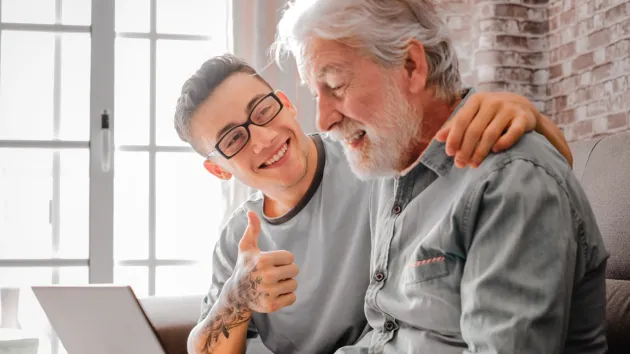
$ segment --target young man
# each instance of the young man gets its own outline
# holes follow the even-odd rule
[[[370,270],[373,275],[365,295],[365,312],[372,330],[357,346],[341,349],[340,353],[602,353],[606,352],[605,321],[605,270],[608,254],[583,189],[564,158],[538,134],[527,134],[512,149],[488,156],[476,169],[455,169],[453,158],[444,152],[444,145],[432,139],[445,122],[466,108],[473,96],[472,89],[463,89],[455,52],[438,7],[430,0],[313,0],[292,5],[280,21],[279,42],[295,55],[304,79],[318,96],[318,127],[342,141],[353,171],[364,178],[394,177],[375,179],[369,204],[372,247]]]
[[[211,58],[184,84],[174,121],[179,135],[207,159],[204,164],[209,172],[221,179],[235,177],[260,191],[235,212],[223,230],[214,251],[212,280],[199,323],[189,336],[189,353],[232,353],[245,351],[247,332],[257,333],[270,351],[278,353],[324,353],[354,343],[366,327],[363,300],[369,281],[370,229],[367,208],[371,183],[356,178],[343,156],[343,147],[324,135],[305,135],[298,122],[296,109],[282,92],[276,91],[247,64],[230,55]],[[460,125],[497,130],[491,135],[474,134],[472,147],[485,144],[489,150],[507,126],[520,127],[501,141],[506,147],[514,143],[528,128],[535,126],[537,113],[520,95],[498,94],[503,100],[496,101],[496,95],[480,95],[478,99],[479,111],[466,111],[451,127],[451,133],[463,131]],[[561,146],[565,143],[562,137],[548,132],[549,137]],[[471,140],[471,131],[467,131],[459,139],[463,141]],[[467,155],[472,156],[475,150],[471,148]],[[501,120],[491,122],[495,116]]]

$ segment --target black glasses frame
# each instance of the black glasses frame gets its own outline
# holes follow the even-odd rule
[[[251,137],[251,133],[249,129],[249,125],[261,126],[265,126],[275,119],[284,107],[282,102],[274,92],[270,92],[270,93],[261,98],[254,106],[250,112],[248,118],[246,122],[240,125],[234,127],[229,130],[222,135],[214,147],[216,149],[207,155],[206,159],[209,159],[213,154],[218,153],[226,159],[230,159],[239,153],[248,143]],[[227,137],[232,131],[242,127],[246,129],[247,135],[246,141],[240,149],[234,153],[230,155],[225,154],[219,147],[223,139]],[[269,97],[272,97],[279,104],[279,108],[277,112],[268,120],[262,124],[258,124],[252,121],[251,116],[261,102],[262,102]]]

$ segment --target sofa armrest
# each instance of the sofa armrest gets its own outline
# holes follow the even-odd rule
[[[150,297],[139,299],[140,303],[146,314],[149,320],[155,329],[162,343],[167,354],[187,354],[186,344],[189,333],[196,324],[201,312],[201,307],[202,295],[195,296],[169,297]]]

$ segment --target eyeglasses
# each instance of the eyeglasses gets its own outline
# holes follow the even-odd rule
[[[224,158],[229,159],[233,157],[243,149],[249,141],[251,134],[249,130],[249,125],[264,126],[273,120],[279,114],[283,107],[282,103],[275,93],[271,92],[259,100],[251,111],[247,120],[244,124],[234,127],[222,135],[215,147],[216,150],[207,155],[207,159],[217,152],[221,154]]]

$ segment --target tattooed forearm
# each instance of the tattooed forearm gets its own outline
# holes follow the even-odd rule
[[[211,353],[216,346],[221,336],[223,336],[227,339],[230,335],[230,330],[248,322],[251,316],[251,311],[250,306],[258,306],[261,296],[267,296],[267,294],[258,290],[259,286],[262,282],[262,277],[258,276],[254,277],[252,275],[257,269],[253,269],[249,275],[241,278],[237,284],[225,294],[223,305],[218,307],[216,313],[210,314],[211,318],[203,330],[206,339],[202,353]]]

